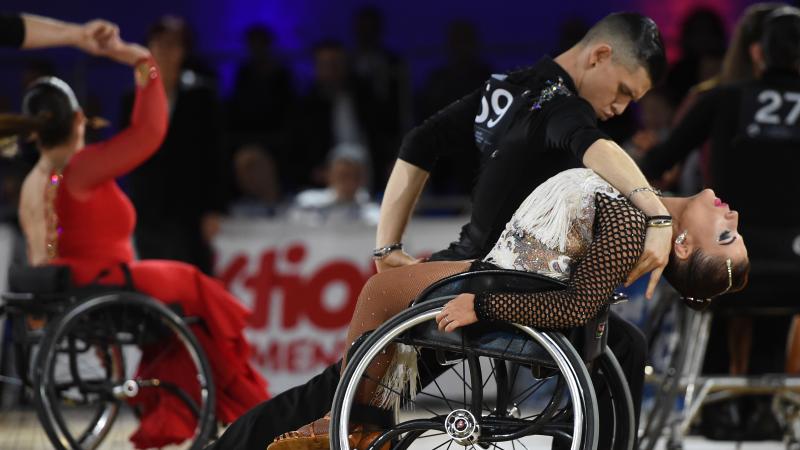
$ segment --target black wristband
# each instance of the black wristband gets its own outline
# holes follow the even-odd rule
[[[656,215],[652,216],[646,216],[646,220],[648,221],[655,220],[672,220],[672,216],[668,215]]]

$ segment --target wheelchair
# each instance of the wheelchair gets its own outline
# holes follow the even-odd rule
[[[124,286],[93,285],[78,288],[71,286],[68,267],[50,266],[31,268],[12,267],[9,277],[10,292],[2,295],[2,310],[10,324],[10,345],[21,391],[21,403],[33,403],[38,419],[50,442],[58,450],[82,450],[124,447],[136,421],[124,418],[138,415],[139,402],[152,401],[152,392],[174,398],[195,421],[194,436],[186,448],[200,450],[215,431],[215,397],[211,367],[194,333],[202,332],[203,322],[194,317],[183,317],[178,305],[168,305],[135,291],[127,267],[122,266],[127,280]],[[192,381],[153,377],[151,368],[177,355],[188,356]]]
[[[792,450],[800,448],[800,376],[790,376],[783,373],[745,376],[707,375],[702,373],[713,318],[726,315],[749,316],[790,316],[800,314],[800,306],[797,302],[794,281],[800,270],[799,265],[768,261],[752,261],[751,278],[759,281],[747,286],[743,296],[735,299],[720,298],[708,310],[698,311],[683,307],[676,293],[660,291],[650,316],[646,331],[651,347],[651,355],[662,353],[666,358],[666,364],[660,370],[649,364],[646,382],[656,387],[652,405],[644,415],[639,433],[640,450],[653,450],[662,439],[667,450],[680,450],[704,406],[737,397],[756,394],[769,394],[773,396],[772,410],[783,429],[785,447]],[[666,334],[662,324],[673,319],[674,331]],[[666,351],[652,351],[652,346],[663,345]]]
[[[349,449],[348,430],[357,423],[380,424],[383,431],[369,446],[370,450],[384,449],[405,450],[412,445],[433,449],[450,449],[454,444],[470,448],[523,450],[551,438],[564,448],[630,450],[635,444],[635,417],[629,388],[616,358],[606,344],[608,309],[584,326],[563,334],[510,323],[482,322],[447,333],[439,332],[434,319],[446,303],[460,292],[536,292],[565,288],[563,283],[538,274],[509,270],[492,269],[459,274],[443,279],[429,287],[405,310],[355,342],[333,400],[330,433],[331,448],[337,450]],[[372,361],[399,344],[416,353],[419,380],[409,379],[405,388],[399,390],[369,375],[366,370]],[[355,403],[356,392],[366,383],[380,386],[397,396],[394,411],[381,417],[381,409]],[[596,393],[602,390],[610,400],[602,412],[603,425],[611,428],[610,442],[597,442],[600,423]]]

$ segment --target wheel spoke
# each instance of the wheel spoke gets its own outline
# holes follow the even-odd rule
[[[489,381],[492,377],[494,374],[496,369],[492,359],[490,357],[489,362],[492,369],[490,373],[485,381],[482,386],[482,388],[485,388]]]
[[[466,362],[462,361],[462,373],[460,373],[453,367],[450,368],[462,381],[464,384],[464,395],[466,399],[466,390],[467,388],[471,390],[472,390],[472,388],[468,382],[466,381],[464,373],[465,373],[464,367]]]
[[[449,449],[452,444],[453,440],[452,439],[448,439],[450,440],[444,442],[441,444],[437,446],[430,450],[436,450],[442,447],[446,444],[448,445],[447,449]]]
[[[512,402],[519,404],[528,399],[534,393],[540,389],[544,384],[546,380],[540,380],[523,390],[522,392],[512,399]],[[521,400],[518,399],[524,395],[529,394]],[[528,392],[532,389],[534,391],[529,393]]]
[[[467,389],[468,384],[465,379],[465,375],[466,361],[464,360],[463,359],[461,363],[462,367],[462,374],[461,378],[464,383],[463,388],[463,399],[464,409],[467,409],[466,388]],[[463,342],[463,333],[462,335],[462,344]],[[471,386],[469,390],[472,390]]]
[[[442,397],[441,397],[445,402],[450,410],[454,409],[447,398],[437,380],[437,377],[434,377],[432,372],[425,361],[425,360],[420,357],[419,350],[416,348],[418,360],[421,361],[423,366]],[[421,389],[419,393],[424,393]]]

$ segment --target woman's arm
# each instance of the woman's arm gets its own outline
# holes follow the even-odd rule
[[[147,51],[137,46],[113,54],[115,60],[128,62],[135,67],[137,84],[135,100],[129,126],[107,141],[88,146],[73,157],[68,167],[69,177],[65,177],[66,186],[73,193],[85,192],[106,181],[114,179],[125,174],[149,158],[160,146],[166,134],[168,121],[168,107],[164,89],[157,66]]]
[[[645,235],[645,219],[642,213],[625,200],[613,199],[601,194],[596,197],[597,207],[593,240],[585,256],[576,266],[566,289],[557,291],[530,293],[507,293],[479,295],[463,294],[452,300],[437,317],[440,329],[450,331],[478,320],[499,320],[546,329],[562,329],[580,326],[598,314],[602,307],[606,305],[616,287],[622,283],[641,254]]]

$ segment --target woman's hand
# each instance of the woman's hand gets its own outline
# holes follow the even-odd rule
[[[111,41],[110,41],[103,55],[118,62],[131,66],[135,66],[139,62],[150,57],[150,53],[148,49],[140,45],[123,41],[122,39],[117,38]]]
[[[81,25],[78,29],[76,38],[75,46],[87,53],[98,56],[104,56],[106,51],[114,41],[119,39],[119,29],[117,25],[111,22],[100,19],[96,19]]]
[[[465,293],[457,296],[447,303],[441,312],[436,317],[437,324],[440,331],[451,332],[461,327],[475,323],[478,321],[474,308],[474,304],[475,294]]]
[[[672,227],[656,228],[648,227],[646,233],[644,246],[644,250],[638,262],[629,275],[625,283],[625,287],[629,286],[639,278],[648,272],[652,273],[645,294],[646,298],[652,299],[654,292],[662,273],[667,265],[672,246]]]

